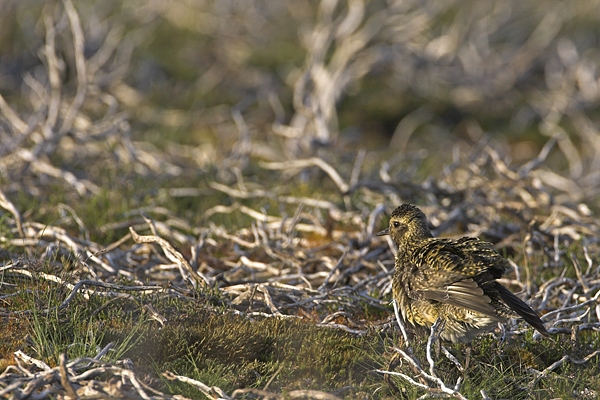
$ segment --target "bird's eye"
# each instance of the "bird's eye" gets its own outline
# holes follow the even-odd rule
[[[394,221],[393,224],[394,227],[397,228],[401,225],[398,221]]]

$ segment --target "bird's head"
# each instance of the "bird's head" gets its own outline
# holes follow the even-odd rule
[[[391,215],[388,228],[376,234],[379,236],[390,235],[393,241],[397,244],[407,240],[416,240],[428,238],[432,236],[427,224],[427,220],[425,215],[418,207],[406,203],[395,209]]]

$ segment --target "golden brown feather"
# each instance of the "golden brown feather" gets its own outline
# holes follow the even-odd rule
[[[543,335],[549,335],[537,314],[525,303],[496,281],[509,267],[508,261],[498,254],[489,243],[476,238],[466,237],[457,240],[438,238],[434,238],[428,227],[425,214],[418,208],[409,204],[403,204],[392,213],[389,223],[389,228],[378,233],[379,236],[389,234],[399,249],[395,258],[395,271],[392,284],[393,297],[397,304],[403,319],[414,326],[422,326],[430,328],[438,318],[444,320],[444,327],[440,338],[456,343],[470,341],[479,334],[490,330],[499,323],[518,315]]]

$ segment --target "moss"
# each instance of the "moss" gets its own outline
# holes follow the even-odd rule
[[[296,388],[339,388],[354,375],[363,375],[374,366],[365,348],[371,348],[380,339],[374,334],[361,338],[336,330],[316,326],[311,322],[293,319],[277,319],[271,318],[252,321],[240,316],[223,315],[204,310],[169,322],[164,328],[151,332],[131,350],[131,354],[143,360],[150,360],[160,370],[188,365],[186,372],[204,376],[212,369],[216,375],[213,381],[224,371],[229,371],[224,377],[229,377],[226,386],[237,388],[246,387],[261,387],[275,371],[280,371],[270,385],[271,389]]]

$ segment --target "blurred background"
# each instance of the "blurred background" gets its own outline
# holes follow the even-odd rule
[[[0,93],[26,126],[34,124],[45,97],[61,92],[56,121],[80,91],[81,113],[74,112],[72,132],[119,117],[119,134],[174,154],[183,154],[182,144],[201,167],[212,164],[220,151],[236,151],[269,161],[308,157],[333,148],[340,152],[362,148],[419,158],[430,171],[456,159],[462,149],[491,144],[507,163],[523,163],[541,154],[553,170],[565,171],[570,179],[599,180],[600,162],[599,107],[600,101],[600,1],[448,1],[444,0],[394,1],[333,0],[311,1],[218,0],[74,1],[84,40],[81,46],[87,65],[85,83],[79,78],[73,30],[62,1],[3,0],[0,4]],[[1,136],[19,144],[3,148],[4,155],[25,143],[5,121]]]

